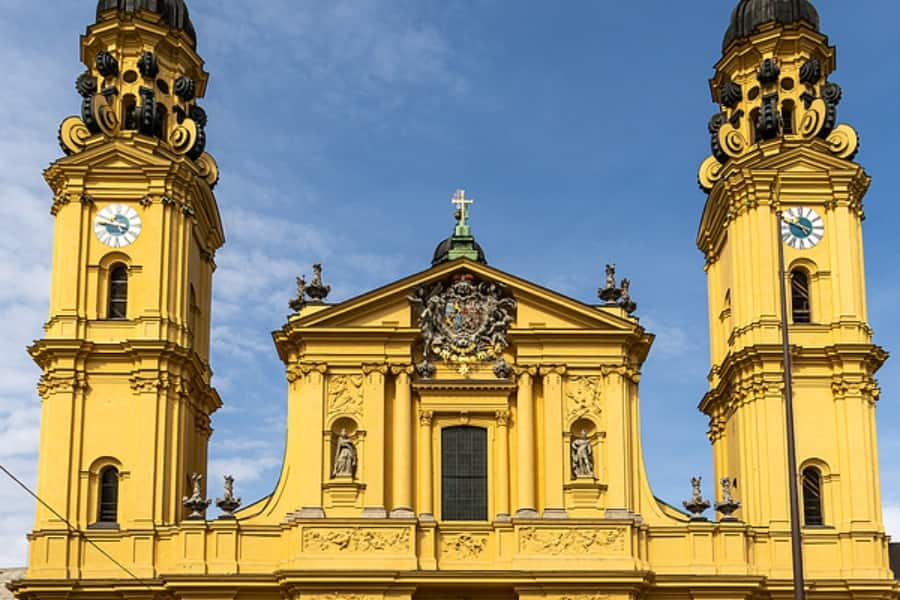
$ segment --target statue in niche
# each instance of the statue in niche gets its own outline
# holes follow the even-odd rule
[[[342,429],[338,437],[334,457],[332,474],[332,478],[343,477],[355,477],[358,462],[356,449],[354,444],[347,434],[346,429]]]
[[[574,479],[588,478],[595,479],[593,452],[591,442],[587,435],[585,430],[582,430],[580,436],[572,438],[570,446],[570,455],[572,475]]]

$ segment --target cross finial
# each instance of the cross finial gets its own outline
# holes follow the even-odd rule
[[[468,226],[468,219],[469,217],[468,206],[474,203],[474,199],[466,198],[464,189],[457,189],[451,201],[456,207],[456,218],[459,225],[464,227]]]

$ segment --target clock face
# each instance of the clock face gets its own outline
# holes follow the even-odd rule
[[[141,220],[136,211],[127,205],[119,204],[114,204],[102,208],[98,213],[94,221],[94,229],[96,237],[105,245],[115,248],[120,248],[130,245],[139,235],[142,227]]]
[[[824,220],[813,209],[805,207],[793,207],[783,212],[781,230],[783,241],[795,249],[809,249],[814,247],[822,240],[825,231]]]

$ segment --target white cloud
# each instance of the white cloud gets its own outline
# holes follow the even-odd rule
[[[253,457],[224,457],[210,460],[208,473],[209,477],[208,488],[210,497],[221,483],[225,475],[232,475],[236,481],[236,491],[238,491],[237,484],[253,482],[264,476],[268,472],[281,466],[282,456],[273,454]]]

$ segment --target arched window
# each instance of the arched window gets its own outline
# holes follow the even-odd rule
[[[810,296],[809,273],[804,269],[800,268],[796,268],[791,271],[791,292],[792,322],[800,324],[807,323],[811,323],[811,309]]]
[[[484,428],[465,426],[443,428],[441,453],[442,459],[442,519],[450,521],[484,521],[488,519],[487,483],[487,432]]]
[[[822,479],[820,471],[814,467],[806,467],[802,473],[802,481],[804,520],[804,526],[820,526],[824,524],[822,501]]]
[[[117,516],[119,472],[115,467],[110,466],[103,469],[100,474],[100,483],[98,513],[98,522],[107,523],[117,523]]]
[[[788,100],[782,103],[782,111],[783,131],[784,135],[795,134],[795,106],[793,101]]]
[[[109,319],[126,319],[127,311],[128,285],[128,269],[126,265],[120,263],[113,266],[110,272],[109,282],[108,311],[107,315]]]

